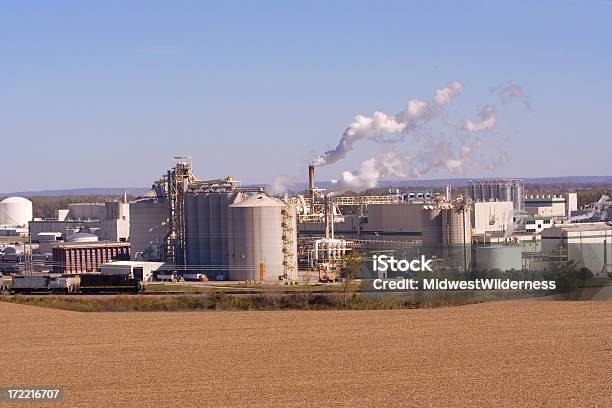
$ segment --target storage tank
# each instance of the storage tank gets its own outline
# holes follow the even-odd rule
[[[523,268],[522,261],[522,248],[518,246],[489,246],[487,247],[477,247],[475,254],[476,259],[475,264],[476,269],[480,271],[487,271],[497,269],[504,271],[508,271],[513,269],[520,270]]]
[[[284,273],[283,263],[284,259],[283,252],[284,243],[283,238],[283,209],[287,207],[284,202],[261,193],[257,193],[240,202],[229,206],[229,279],[243,281],[278,280]],[[297,264],[293,266],[297,269]]]
[[[454,246],[467,244],[471,245],[471,232],[470,209],[466,208],[449,207],[441,209],[442,235],[442,244],[445,246]]]
[[[514,210],[517,212],[522,212],[524,205],[524,188],[522,180],[516,180],[512,187],[512,199],[514,206]]]
[[[441,212],[442,224],[442,238],[443,256],[445,259],[445,265],[450,268],[455,268],[461,271],[469,270],[469,266],[471,263],[471,223],[470,208],[460,208],[453,206],[451,207],[443,208]]]
[[[434,206],[422,206],[421,223],[421,229],[423,246],[433,248],[441,248],[442,244],[442,231],[441,208]]]
[[[239,202],[244,199],[243,193],[233,192],[203,192],[201,193],[189,193],[184,196],[185,204],[185,230],[186,264],[190,266],[189,270],[194,273],[203,273],[213,279],[228,279],[227,272],[229,263],[228,254],[228,238],[229,234],[228,211],[228,206]]]
[[[26,226],[33,218],[32,202],[27,199],[20,197],[10,197],[0,201],[0,225],[22,226]]]

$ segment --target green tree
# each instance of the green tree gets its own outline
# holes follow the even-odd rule
[[[353,285],[353,281],[360,271],[363,259],[359,254],[352,253],[344,257],[342,265],[339,272],[339,276],[338,276],[341,281],[343,292],[343,297],[344,305],[346,308],[348,301],[348,296],[352,293]]]

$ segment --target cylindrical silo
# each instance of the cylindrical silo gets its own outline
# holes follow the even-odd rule
[[[32,221],[33,217],[32,202],[22,197],[10,197],[0,201],[0,225],[21,226],[27,226],[30,221]]]
[[[450,267],[456,267],[460,270],[468,270],[471,262],[471,234],[470,207],[453,207],[443,208],[441,213],[442,227],[442,244],[444,251],[445,264]]]
[[[487,271],[497,269],[503,271],[508,271],[513,269],[518,270],[522,270],[522,248],[518,246],[490,246],[486,247],[477,247],[475,254],[475,266],[478,271]]]
[[[185,194],[185,229],[186,263],[191,274],[202,273],[213,279],[227,279],[228,257],[228,206],[242,200],[242,193],[234,192],[202,192]]]
[[[423,246],[433,250],[434,249],[440,249],[442,245],[442,230],[441,207],[427,205],[422,207],[421,218],[421,230]]]
[[[522,180],[517,180],[513,183],[512,190],[512,199],[515,211],[520,213],[523,209],[524,199],[524,189]]]
[[[283,252],[283,208],[287,205],[279,200],[268,196],[262,193],[258,193],[240,202],[229,206],[230,219],[229,233],[229,279],[243,281],[278,280],[284,273],[283,263],[284,259]]]

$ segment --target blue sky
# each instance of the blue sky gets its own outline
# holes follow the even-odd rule
[[[499,115],[496,128],[479,136],[483,142],[482,155],[506,153],[511,159],[490,171],[466,167],[463,176],[519,176],[610,175],[612,143],[612,1],[396,1],[272,2],[136,1],[4,1],[0,13],[0,133],[3,143],[1,191],[82,187],[147,186],[171,164],[174,155],[191,155],[200,178],[231,175],[246,182],[270,182],[278,175],[304,180],[306,163],[333,146],[356,114],[371,114],[377,110],[395,114],[412,98],[430,100],[433,92],[455,79],[464,83],[465,91],[447,111],[450,122],[473,117],[486,104],[495,105]],[[319,170],[319,178],[336,178],[342,171],[358,169],[360,163],[382,148],[365,140],[343,161]],[[490,91],[491,87],[509,83],[521,84],[533,108],[515,102],[503,107]],[[457,176],[443,169],[427,174],[426,178]],[[430,128],[436,135],[445,130]],[[400,147],[409,153],[410,144]]]

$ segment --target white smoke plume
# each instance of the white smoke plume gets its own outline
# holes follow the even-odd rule
[[[346,157],[347,153],[353,149],[353,145],[358,141],[366,139],[380,142],[381,135],[398,135],[414,129],[422,122],[426,122],[432,115],[435,107],[451,104],[456,97],[463,92],[464,88],[460,82],[454,81],[450,85],[435,92],[431,104],[414,98],[408,102],[406,108],[395,115],[391,115],[377,111],[371,116],[357,115],[354,120],[344,132],[336,148],[325,152],[314,161],[315,165],[320,166],[332,164]]]
[[[362,191],[367,189],[376,187],[380,179],[385,178],[394,178],[407,177],[402,168],[402,162],[409,159],[394,152],[388,152],[377,158],[372,158],[362,162],[358,171],[343,171],[341,180],[332,180],[333,185],[331,189],[337,191]]]
[[[571,217],[568,221],[569,223],[582,221],[586,220],[605,221],[607,217],[607,213],[606,210],[608,206],[607,203],[609,201],[610,197],[606,195],[602,195],[602,196],[593,206],[592,210],[585,214],[575,216]]]
[[[470,119],[466,119],[464,125],[464,129],[470,132],[474,133],[483,131],[491,129],[496,125],[496,115],[494,107],[490,105],[486,105],[479,114],[481,121],[479,122],[475,122]]]
[[[525,107],[529,109],[531,108],[531,104],[524,92],[522,86],[515,84],[511,83],[506,85],[496,87],[492,89],[492,93],[498,95],[503,105],[507,105],[514,99],[518,99],[523,103]]]
[[[273,195],[281,195],[290,191],[290,187],[294,184],[290,178],[285,176],[277,176],[274,180],[271,186],[270,191]]]
[[[456,153],[451,143],[447,141],[441,141],[433,144],[425,151],[418,156],[418,162],[421,163],[421,167],[417,173],[424,174],[436,170],[443,169],[452,174],[460,175],[463,174],[465,165],[477,163],[473,158],[473,152],[482,145],[481,139],[475,139],[471,144],[462,144]]]
[[[512,213],[510,213],[509,218],[507,225],[508,225],[508,229],[505,230],[504,235],[504,239],[507,239],[511,237],[515,230],[516,231],[520,227],[525,224],[526,219],[526,215],[516,214],[516,218]]]
[[[433,101],[437,106],[441,106],[451,104],[456,96],[460,94],[464,91],[464,87],[461,83],[457,81],[453,81],[450,85],[435,92],[433,97]]]

